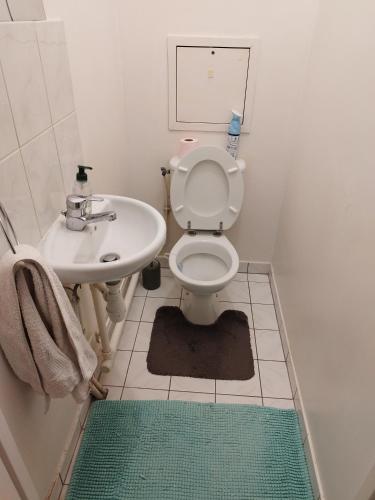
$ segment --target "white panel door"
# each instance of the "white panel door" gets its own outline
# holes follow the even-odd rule
[[[231,110],[235,109],[244,115],[247,77],[249,64],[250,48],[196,47],[178,46],[176,55],[177,61],[176,89],[177,95],[176,103],[177,107],[177,122],[228,124],[231,118]]]

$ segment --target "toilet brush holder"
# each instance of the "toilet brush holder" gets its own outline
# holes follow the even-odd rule
[[[142,279],[143,287],[148,290],[154,290],[160,287],[161,279],[160,265],[159,261],[155,259],[145,268],[143,269],[142,274]]]

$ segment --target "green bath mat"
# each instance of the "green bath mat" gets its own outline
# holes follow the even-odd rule
[[[171,401],[101,401],[93,404],[91,412],[74,470],[67,497],[70,500],[253,500],[312,500],[312,493],[299,430],[297,413],[293,410],[282,410],[245,405],[207,404]]]

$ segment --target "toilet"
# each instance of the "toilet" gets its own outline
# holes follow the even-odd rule
[[[214,323],[219,315],[217,304],[217,293],[230,282],[238,271],[239,262],[238,253],[223,232],[230,228],[237,219],[241,209],[244,191],[243,172],[245,165],[244,160],[236,160],[223,149],[215,146],[201,146],[191,151],[181,158],[175,157],[170,161],[172,176],[170,193],[172,210],[177,223],[186,231],[170,251],[169,264],[172,273],[187,292],[182,303],[182,310],[187,320],[195,324],[205,325]]]

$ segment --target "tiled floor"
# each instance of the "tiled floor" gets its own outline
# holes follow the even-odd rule
[[[271,289],[267,275],[238,273],[235,278],[219,295],[220,310],[237,309],[246,313],[249,320],[252,349],[255,360],[255,376],[247,381],[228,381],[169,376],[156,376],[147,371],[146,362],[153,322],[156,310],[163,305],[180,306],[186,292],[177,283],[168,269],[162,269],[162,285],[158,290],[148,291],[138,285],[112,371],[102,377],[102,381],[109,389],[109,399],[161,399],[254,404],[274,406],[282,408],[294,408],[289,379],[276,318]]]
[[[249,320],[251,340],[255,367],[255,376],[247,381],[229,381],[170,376],[156,376],[147,371],[146,360],[155,313],[158,308],[164,305],[180,306],[184,296],[184,290],[176,283],[169,269],[162,269],[162,284],[158,290],[146,291],[142,286],[138,285],[111,372],[102,376],[101,381],[109,390],[108,399],[117,400],[148,400],[152,399],[262,405],[283,408],[294,408],[290,383],[278,328],[271,289],[267,275],[238,273],[232,283],[219,294],[220,310],[233,309],[240,310],[246,313]],[[73,463],[64,482],[68,484]]]

